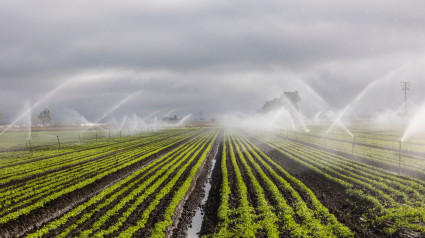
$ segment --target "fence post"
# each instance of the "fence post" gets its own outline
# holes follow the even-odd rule
[[[58,135],[57,138],[59,148],[61,148],[59,137]]]

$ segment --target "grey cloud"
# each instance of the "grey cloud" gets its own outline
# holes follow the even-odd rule
[[[293,75],[307,83],[327,101],[332,109],[338,109],[344,106],[372,81],[378,79],[399,65],[420,60],[425,52],[424,42],[425,8],[423,1],[317,1],[188,1],[183,3],[175,1],[74,1],[64,2],[44,0],[40,1],[0,1],[0,110],[7,111],[9,115],[16,115],[26,100],[35,101],[64,81],[87,72],[99,72],[106,75],[116,71],[122,72],[110,80],[86,81],[70,87],[54,97],[56,102],[46,101],[45,106],[75,108],[92,119],[103,112],[109,105],[132,92],[141,91],[140,98],[124,107],[122,111],[148,113],[159,109],[170,110],[177,107],[183,113],[199,110],[210,111],[210,115],[236,110],[253,112],[266,100],[278,96],[282,90],[296,90],[288,80],[289,75]],[[415,74],[411,81],[424,75]],[[415,100],[422,100],[421,96],[416,93]],[[417,67],[410,70],[416,72]]]

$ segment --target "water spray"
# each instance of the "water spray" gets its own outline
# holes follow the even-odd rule
[[[176,125],[177,126],[182,126],[185,122],[186,121],[190,118],[192,114],[190,112],[189,114],[182,118]]]
[[[27,109],[13,121],[13,122],[0,132],[0,136],[1,135],[7,131],[17,123],[25,117],[28,116],[30,119],[31,117],[31,113],[32,109],[33,109],[40,105],[40,104],[53,96],[72,81],[68,80],[52,90],[48,92],[45,96],[41,98],[32,105],[28,104]]]
[[[409,121],[407,127],[404,132],[402,137],[401,142],[405,142],[409,137],[417,133],[422,133],[424,132],[425,110],[425,104],[424,102],[414,114],[413,116]]]
[[[369,90],[371,88],[379,81],[376,80],[371,83],[365,88],[362,91],[355,99],[351,102],[340,112],[327,131],[328,134],[336,125],[340,125],[342,124],[341,121],[345,114],[347,113],[354,108],[354,107],[360,100]],[[345,126],[343,127],[342,127],[350,136],[354,136],[353,135]]]
[[[28,128],[28,140],[32,139],[31,138],[32,127],[31,116],[31,108],[29,102],[28,103],[27,101],[26,106],[28,110],[27,119],[28,126],[27,124]]]
[[[139,91],[132,94],[131,94],[108,109],[106,113],[104,114],[93,123],[95,125],[105,118],[110,115],[122,106],[133,98],[140,93]],[[91,128],[91,126],[83,131],[84,132]]]

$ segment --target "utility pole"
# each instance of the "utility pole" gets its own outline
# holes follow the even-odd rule
[[[404,91],[405,97],[405,115],[407,115],[407,91],[411,90],[410,89],[410,82],[406,81],[400,82],[401,84],[402,90]]]

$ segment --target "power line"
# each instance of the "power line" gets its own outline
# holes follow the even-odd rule
[[[404,90],[405,98],[405,113],[407,116],[407,91],[411,90],[410,89],[410,82],[408,81],[402,81],[404,82],[400,82],[403,92]]]

